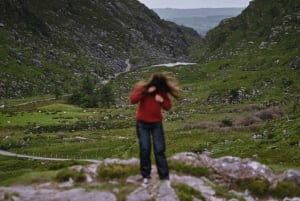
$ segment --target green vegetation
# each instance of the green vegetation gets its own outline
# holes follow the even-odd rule
[[[268,181],[256,179],[254,180],[249,180],[238,182],[237,181],[236,187],[238,190],[243,191],[247,189],[251,192],[251,194],[256,196],[260,198],[263,198],[269,196],[275,197],[283,199],[285,197],[299,197],[300,195],[300,188],[293,183],[284,181],[285,182],[278,182],[275,186],[271,187]]]
[[[78,182],[83,182],[87,179],[86,178],[83,171],[78,172],[78,171],[70,169],[64,169],[60,171],[59,171],[56,176],[56,180],[60,182],[64,182],[69,181],[70,178],[74,179],[73,180],[73,181]]]
[[[169,164],[169,168],[172,170],[174,170],[178,173],[179,173],[187,175],[191,175],[197,177],[203,177],[201,176],[207,177],[209,176],[209,172],[208,168],[204,167],[195,167],[188,165],[183,164],[181,163],[172,162]]]
[[[267,165],[277,171],[282,171],[289,168],[299,169],[300,153],[300,112],[299,93],[300,89],[299,52],[299,39],[294,17],[288,18],[285,13],[290,13],[295,1],[288,0],[282,12],[280,8],[282,1],[278,1],[274,4],[267,4],[263,1],[252,1],[253,5],[238,18],[231,19],[210,32],[207,38],[206,47],[194,52],[193,57],[198,59],[199,63],[195,65],[172,67],[148,67],[136,69],[120,75],[101,88],[97,88],[88,78],[77,87],[77,79],[73,78],[64,88],[77,89],[71,98],[73,105],[62,96],[60,91],[54,91],[56,96],[37,96],[36,91],[43,91],[38,84],[44,81],[45,74],[38,68],[33,68],[27,72],[25,61],[18,65],[14,58],[6,62],[5,75],[16,73],[16,78],[21,79],[23,73],[29,73],[35,81],[34,90],[27,92],[33,97],[21,99],[1,99],[1,104],[6,106],[0,109],[0,149],[15,153],[37,156],[72,159],[64,162],[39,161],[0,156],[0,185],[7,185],[41,181],[37,179],[42,174],[46,175],[45,180],[57,180],[64,181],[71,177],[80,182],[83,178],[81,174],[64,168],[78,163],[82,159],[96,159],[117,158],[126,159],[138,156],[138,146],[135,128],[135,119],[136,105],[129,105],[128,97],[135,84],[142,79],[148,79],[153,72],[166,71],[179,79],[183,89],[183,99],[179,102],[174,101],[172,110],[164,113],[164,129],[166,134],[167,154],[168,158],[178,152],[211,153],[210,157],[234,156],[254,160]],[[290,183],[280,182],[274,187],[270,187],[268,181],[254,180],[240,185],[241,190],[247,189],[259,197],[272,196],[281,198],[287,196],[299,196],[299,188]],[[98,171],[101,179],[106,180],[124,178],[139,171],[136,167],[113,165],[101,167]],[[11,39],[7,33],[1,29],[0,34],[5,44],[0,46],[0,60],[5,61],[9,54],[14,55],[18,54],[29,55],[30,50],[18,48],[9,51],[7,45]],[[171,171],[197,176],[208,176],[208,170],[174,163],[170,163]],[[175,189],[182,199],[190,200],[192,195],[202,199],[192,188],[179,184]],[[76,62],[69,56],[64,54],[63,60],[78,67],[90,64],[87,58],[79,56]],[[48,65],[49,73],[57,74],[57,78],[63,80],[62,73],[54,64]],[[274,27],[280,27],[288,23],[286,32],[272,32]],[[215,187],[219,195],[232,197],[223,188]],[[24,90],[32,90],[32,83],[24,81]],[[16,91],[13,84],[7,89],[9,93]],[[266,14],[266,20],[260,17],[262,13]],[[11,77],[7,76],[8,82],[12,82]],[[116,24],[110,24],[112,30]],[[124,192],[132,190],[123,188]],[[67,76],[72,74],[67,70]],[[267,27],[261,26],[268,23]]]
[[[82,164],[83,166],[87,162],[71,161],[73,160],[67,161],[44,161],[28,159],[24,159],[5,156],[0,156],[0,176],[1,178],[0,185],[4,185],[21,184],[25,185],[26,184],[38,183],[50,181],[54,180],[56,176],[58,170],[71,166],[76,165]]]
[[[70,104],[74,104],[80,106],[84,108],[93,108],[98,107],[100,104],[104,107],[108,107],[108,108],[113,104],[115,104],[115,101],[113,93],[113,89],[111,85],[112,84],[106,84],[99,89],[96,88],[96,86],[95,82],[90,76],[86,76],[82,81],[82,82],[78,89],[75,89],[72,94],[69,98],[68,101]]]
[[[294,184],[289,182],[279,182],[274,188],[270,188],[270,194],[276,197],[280,198],[284,199],[283,198],[288,196],[291,197],[299,197],[300,195],[300,188]]]
[[[117,98],[117,105],[109,108],[82,108],[70,105],[61,100],[48,101],[43,104],[33,104],[1,109],[0,121],[1,129],[1,148],[12,152],[37,156],[54,157],[74,159],[85,159],[126,158],[138,157],[138,146],[135,132],[134,121],[136,106],[128,106],[128,96],[135,83],[142,79],[147,79],[152,72],[158,71],[167,71],[180,79],[184,92],[184,99],[180,102],[173,101],[173,110],[164,113],[165,118],[164,123],[167,146],[167,156],[171,156],[176,153],[187,151],[200,153],[206,151],[212,153],[212,157],[218,157],[229,155],[252,159],[280,170],[291,168],[299,168],[300,153],[298,148],[299,138],[299,114],[294,97],[300,84],[299,79],[293,78],[293,71],[281,70],[285,73],[278,73],[277,77],[272,78],[275,84],[271,87],[257,85],[257,90],[263,91],[258,95],[250,96],[237,103],[231,104],[222,101],[230,96],[229,89],[244,87],[249,88],[253,87],[253,83],[257,84],[257,73],[252,74],[238,69],[245,65],[244,60],[237,57],[233,60],[219,61],[206,64],[170,68],[164,67],[150,67],[141,69],[119,76],[112,84],[115,90],[127,87],[127,91],[115,91]],[[170,164],[170,169],[180,173],[187,173],[198,176],[207,174],[206,170],[195,169],[179,164]],[[5,175],[3,182],[10,183],[25,174],[29,170],[23,165],[24,169],[17,170],[10,174]],[[281,84],[275,80],[282,80],[288,73],[292,76],[293,82],[288,95],[284,92],[285,87],[281,88]],[[209,100],[212,91],[216,91],[219,99],[214,102]],[[229,63],[230,68],[225,71],[220,71],[218,66]],[[13,167],[19,160],[11,158],[9,166]],[[259,139],[254,139],[253,135],[261,135]],[[226,75],[231,78],[225,82]],[[111,169],[112,174],[119,171]]]
[[[127,178],[129,176],[135,175],[139,174],[139,166],[135,165],[125,165],[115,164],[112,164],[108,165],[100,165],[97,172],[100,180],[108,181],[113,180],[120,180],[124,182]]]
[[[173,185],[173,186],[176,192],[179,199],[179,200],[190,201],[194,200],[194,198],[200,199],[201,200],[205,200],[205,199],[200,192],[189,186],[185,184],[181,183],[177,183]]]

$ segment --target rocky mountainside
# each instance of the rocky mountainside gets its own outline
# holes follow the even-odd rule
[[[295,196],[300,196],[299,192],[300,180],[300,171],[290,169],[278,174],[274,173],[270,168],[257,162],[230,156],[213,159],[206,155],[184,152],[175,155],[169,159],[171,164],[182,164],[181,167],[185,167],[187,172],[183,173],[175,169],[171,170],[170,181],[159,181],[155,166],[152,167],[152,177],[148,185],[142,185],[142,177],[138,174],[132,174],[132,170],[136,170],[139,165],[139,159],[133,158],[128,160],[116,159],[108,159],[84,166],[83,165],[69,167],[69,173],[73,171],[73,175],[65,172],[61,183],[50,182],[44,183],[36,182],[38,183],[28,186],[21,186],[0,187],[0,199],[43,201],[58,200],[66,200],[79,201],[83,200],[96,201],[118,200],[135,201],[151,200],[162,201],[176,201],[199,200],[220,201],[231,200],[229,201],[244,200],[248,201],[261,200],[273,200],[298,201],[300,198]],[[202,176],[196,172],[199,170],[208,170]],[[75,172],[82,176],[77,177]],[[293,197],[287,197],[288,194]],[[290,185],[286,185],[288,181]]]
[[[116,73],[124,71],[129,65],[134,67],[145,66],[150,64],[183,60],[188,60],[189,48],[201,40],[200,36],[192,29],[179,26],[173,23],[161,20],[158,15],[136,0],[81,0],[77,1],[61,0],[54,1],[18,0],[1,0],[0,5],[0,60],[1,76],[0,89],[1,97],[18,97],[46,93],[50,93],[57,86],[61,87],[66,90],[75,85],[82,74],[93,74],[97,80],[107,79]]]
[[[298,37],[300,31],[299,27],[300,23],[300,6],[299,1],[287,0],[255,0],[250,2],[250,5],[237,17],[224,20],[220,23],[220,25],[208,32],[205,38],[207,48],[203,57],[206,61],[213,59],[225,58],[243,53],[251,54],[263,49],[268,50],[274,50],[284,52],[290,52],[291,54],[290,62],[293,62],[299,54],[300,38]]]

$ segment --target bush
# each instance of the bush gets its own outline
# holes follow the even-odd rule
[[[77,89],[73,91],[72,95],[68,100],[69,103],[81,106],[86,108],[88,107],[93,108],[98,106],[99,99],[98,94],[99,93],[95,90],[95,86],[94,82],[91,77],[87,76],[82,80],[81,86]]]
[[[208,168],[204,167],[195,167],[188,165],[187,165],[180,163],[173,162],[169,164],[170,168],[171,169],[176,171],[177,172],[194,176],[199,177],[203,176],[207,177],[209,175],[209,171]]]
[[[278,182],[276,186],[276,187],[270,189],[270,194],[275,197],[281,198],[288,197],[296,197],[300,196],[300,187],[299,187],[292,183],[288,182]]]
[[[255,116],[256,116],[262,120],[265,121],[265,120],[269,120],[276,119],[283,116],[285,114],[277,107],[270,107],[270,108],[263,110],[260,111],[255,114]]]
[[[250,180],[245,180],[237,182],[236,185],[239,189],[244,191],[244,190],[248,189],[251,193],[252,194],[260,197],[268,195],[269,191],[269,182],[265,180],[257,179],[248,179]]]
[[[98,177],[106,181],[114,179],[124,179],[131,175],[138,174],[139,172],[139,167],[135,165],[129,165],[115,164],[111,164],[109,165],[103,165],[99,166],[98,171]]]
[[[78,171],[70,169],[65,169],[61,171],[56,175],[56,180],[60,182],[65,182],[69,180],[71,178],[76,182],[84,182],[86,178],[83,171],[78,172]]]
[[[174,183],[174,188],[180,200],[189,201],[195,200],[195,198],[197,198],[201,200],[206,200],[200,192],[189,186],[185,184],[181,183],[176,183],[175,185]]]
[[[199,122],[197,123],[192,123],[185,125],[185,129],[206,129],[211,131],[218,130],[219,127],[220,129],[221,124],[217,122]]]
[[[248,184],[248,188],[250,192],[257,196],[263,196],[267,194],[268,192],[269,187],[269,183],[267,181],[263,180],[255,180],[253,181]]]
[[[224,119],[223,121],[222,119],[222,124],[225,126],[231,127],[233,125],[232,121],[228,119]]]
[[[235,120],[234,125],[237,127],[246,127],[256,123],[262,122],[260,121],[262,120],[257,117],[251,116],[247,116],[245,117],[239,117]]]

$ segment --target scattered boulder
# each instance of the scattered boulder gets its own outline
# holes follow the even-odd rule
[[[195,153],[189,152],[184,152],[176,154],[174,156],[170,158],[171,161],[176,162],[183,163],[187,165],[190,165],[196,167],[204,166],[205,167],[209,167],[212,159],[207,156],[208,155],[200,154],[200,155]]]
[[[42,67],[42,62],[36,59],[32,59],[31,62],[32,65],[36,67]]]
[[[294,70],[296,70],[300,69],[300,57],[298,56],[296,56],[294,60],[290,63],[289,67]]]
[[[270,182],[271,183],[273,183],[276,177],[274,173],[270,168],[265,165],[259,163],[248,159],[242,159],[237,157],[227,156],[225,157],[218,158],[216,159],[212,159],[211,164],[211,168],[218,174],[226,178],[226,177],[235,180],[240,180],[257,179],[266,180]]]
[[[290,169],[285,171],[280,175],[278,180],[281,181],[286,181],[291,182],[295,184],[300,187],[300,171],[298,170],[294,170]]]

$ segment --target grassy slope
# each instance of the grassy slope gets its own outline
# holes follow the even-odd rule
[[[134,84],[142,78],[146,80],[153,71],[168,71],[180,79],[184,92],[185,101],[180,104],[175,101],[172,111],[165,113],[165,126],[167,141],[167,155],[170,156],[177,152],[190,151],[197,152],[208,151],[212,153],[212,157],[218,157],[228,155],[236,156],[256,160],[278,169],[284,169],[290,167],[299,168],[299,144],[300,140],[299,133],[300,126],[299,103],[296,98],[298,94],[300,83],[297,72],[288,68],[286,60],[288,56],[275,54],[271,51],[263,50],[264,57],[260,56],[262,52],[257,52],[255,56],[242,55],[231,58],[193,66],[184,66],[171,68],[163,67],[150,67],[141,69],[122,75],[114,82],[117,96],[122,107],[107,109],[103,108],[89,109],[84,109],[53,102],[34,107],[23,106],[23,111],[14,113],[13,111],[1,113],[0,121],[1,131],[1,148],[18,153],[42,156],[77,158],[92,158],[103,159],[109,157],[116,157],[123,158],[138,157],[138,145],[136,139],[133,116],[135,112],[135,106],[128,106],[128,95]],[[276,104],[285,113],[282,117],[260,123],[256,130],[246,129],[236,129],[230,125],[224,129],[209,127],[205,129],[195,126],[204,122],[216,123],[233,122],[240,118],[250,116],[258,112],[260,108],[267,107],[272,104]],[[226,104],[222,102],[222,98],[227,97],[230,91],[244,87],[246,91],[259,90],[261,93],[244,100],[240,103],[234,104]],[[75,125],[77,122],[85,122],[91,129],[75,127],[71,133],[68,125]],[[217,94],[220,99],[215,103],[209,103],[207,100],[210,94]],[[251,139],[254,134],[262,134],[265,130],[269,135],[258,140]],[[49,130],[38,134],[29,132],[40,126]],[[272,84],[265,86],[262,81],[270,78]],[[127,88],[129,92],[119,92],[120,86]],[[85,141],[77,140],[76,136],[85,137],[89,139]],[[50,132],[56,125],[61,125],[60,129]],[[14,165],[19,160],[10,160],[10,165]],[[228,66],[225,70],[220,70],[220,66]],[[287,86],[285,79],[291,80]],[[98,128],[96,122],[102,123]],[[279,63],[273,64],[279,58]],[[247,58],[256,58],[251,61]],[[255,71],[250,67],[255,66]]]

